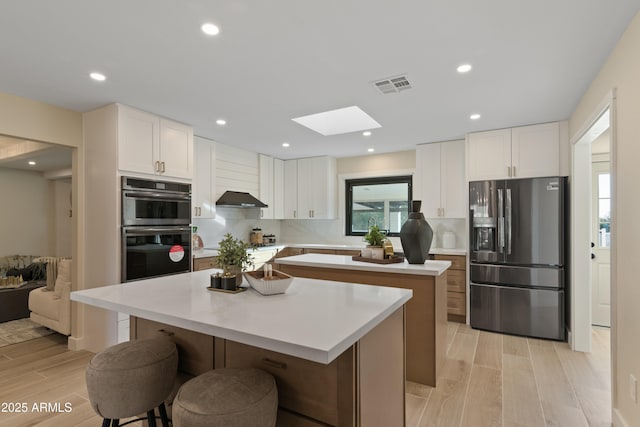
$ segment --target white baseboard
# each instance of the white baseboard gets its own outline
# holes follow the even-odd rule
[[[85,339],[69,336],[68,339],[68,348],[73,351],[83,350],[85,349],[84,340]]]
[[[613,408],[612,421],[614,427],[631,427],[622,416],[617,409]]]

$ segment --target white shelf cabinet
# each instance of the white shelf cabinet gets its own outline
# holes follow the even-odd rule
[[[417,145],[416,151],[416,178],[414,186],[414,200],[422,200],[422,212],[426,218],[466,218],[466,196],[467,192],[465,177],[465,140]]]
[[[536,125],[467,134],[467,157],[468,181],[538,177],[560,175],[560,150],[561,136],[560,123],[556,122]]]
[[[336,162],[335,158],[325,156],[284,161],[284,193],[285,219],[336,219],[336,211],[337,187]]]
[[[192,217],[214,219],[216,214],[215,173],[216,157],[215,150],[216,142],[197,136],[194,139],[194,179],[192,185],[192,204],[193,208]]]
[[[191,180],[193,175],[193,133],[192,128],[186,125],[125,106],[118,105],[118,167],[120,171]]]

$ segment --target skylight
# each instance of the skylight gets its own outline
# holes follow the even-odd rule
[[[352,106],[343,108],[314,114],[291,119],[299,124],[317,132],[325,136],[341,134],[377,128],[381,127],[381,125],[357,106]]]

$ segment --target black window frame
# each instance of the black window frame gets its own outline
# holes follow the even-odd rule
[[[365,232],[351,231],[352,226],[353,214],[352,210],[353,202],[353,186],[384,184],[399,184],[404,183],[408,184],[408,192],[407,196],[408,200],[408,210],[411,211],[412,196],[412,185],[413,175],[403,175],[399,176],[378,177],[349,179],[345,180],[345,236],[365,236]],[[398,237],[400,233],[396,232],[392,233],[388,231],[387,235],[391,237]]]

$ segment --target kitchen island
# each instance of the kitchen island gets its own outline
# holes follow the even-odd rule
[[[379,264],[352,260],[351,256],[318,254],[306,254],[280,258],[275,261],[277,269],[293,276],[354,283],[362,283],[381,286],[409,289],[413,291],[413,298],[406,304],[406,348],[407,380],[435,387],[438,374],[444,362],[446,350],[447,308],[447,270],[451,265],[451,261],[427,261],[423,264],[410,264],[406,262],[389,264]]]
[[[251,289],[236,295],[206,290],[213,269],[73,292],[71,300],[132,315],[132,335],[138,339],[162,333],[172,336],[178,345],[182,368],[194,376],[210,368],[255,366],[270,372],[276,377],[279,395],[278,426],[300,425],[373,426],[404,425],[405,399],[404,307],[413,294],[408,290],[299,278],[295,279],[284,295],[263,296]]]

